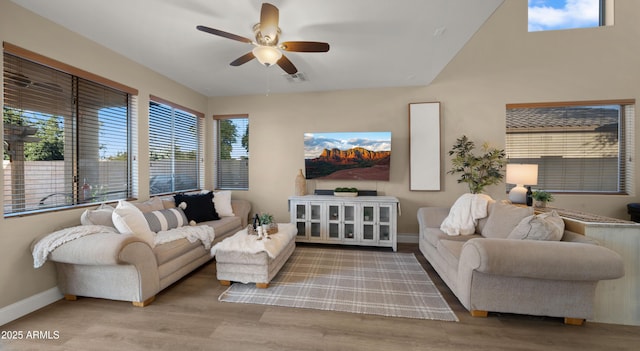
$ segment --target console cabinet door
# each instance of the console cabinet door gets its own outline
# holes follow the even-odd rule
[[[321,241],[323,238],[323,226],[322,224],[324,216],[323,213],[323,203],[318,203],[310,202],[308,205],[308,210],[309,216],[307,223],[307,230],[309,234],[308,238],[312,241]]]
[[[292,205],[292,220],[296,225],[298,231],[297,236],[297,240],[303,241],[310,240],[320,240],[322,237],[322,222],[323,218],[322,211],[322,203],[306,202],[294,202]]]
[[[393,242],[394,235],[391,233],[395,233],[395,223],[394,218],[396,218],[395,212],[397,208],[395,204],[380,204],[378,208],[377,226],[378,232],[378,239],[379,244],[384,244],[384,246],[391,246]]]
[[[291,205],[291,218],[292,222],[296,225],[297,231],[297,235],[295,239],[301,241],[308,240],[307,222],[308,204],[305,202],[293,202]]]
[[[343,212],[341,204],[333,204],[329,203],[331,204],[327,204],[327,221],[328,225],[326,239],[329,241],[336,241],[338,242],[342,240],[343,234],[341,226],[343,222]]]
[[[378,208],[377,204],[365,203],[360,205],[360,232],[359,239],[360,243],[367,245],[373,245],[377,244],[378,239],[377,234],[377,218]]]

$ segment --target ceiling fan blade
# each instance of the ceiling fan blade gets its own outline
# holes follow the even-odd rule
[[[252,43],[252,40],[241,36],[226,32],[212,28],[200,25],[199,24],[196,28],[201,31],[211,34],[234,40],[246,43]]]
[[[252,52],[248,52],[248,53],[238,58],[229,64],[232,66],[239,66],[250,61],[255,58],[254,54]]]
[[[330,48],[329,44],[323,42],[301,41],[291,41],[287,42],[284,42],[279,45],[283,50],[293,52],[328,52]]]
[[[286,73],[290,74],[294,74],[298,72],[297,68],[296,68],[293,64],[287,57],[283,55],[277,62],[277,65],[281,67]]]
[[[267,3],[263,3],[262,5],[260,17],[260,31],[264,37],[269,37],[272,39],[276,38],[278,34],[279,24],[279,11],[277,7],[271,4]]]

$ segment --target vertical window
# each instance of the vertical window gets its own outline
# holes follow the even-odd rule
[[[609,25],[613,25],[613,0],[528,0],[528,28],[529,32],[579,28],[588,28]]]
[[[506,151],[510,163],[538,164],[538,183],[536,188],[554,192],[630,194],[633,183],[633,152],[635,109],[633,100],[625,101],[578,102],[539,104],[508,105],[506,113]]]
[[[216,131],[216,174],[215,184],[217,189],[244,190],[248,190],[249,186],[249,175],[248,171],[249,161],[249,119],[247,115],[240,115],[236,116],[214,116]]]
[[[203,139],[202,133],[203,129],[201,125],[203,114],[194,112],[156,97],[151,97],[149,108],[149,120],[150,194],[154,195],[166,193],[195,190],[200,189],[201,171],[201,143]]]
[[[130,114],[132,97],[127,93],[50,67],[59,63],[52,61],[43,65],[4,51],[4,103],[3,107],[4,145],[3,169],[4,173],[4,215],[13,215],[74,206],[80,204],[103,202],[129,198],[131,194],[130,149]]]

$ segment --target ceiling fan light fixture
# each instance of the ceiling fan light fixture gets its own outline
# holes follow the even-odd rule
[[[268,67],[277,63],[282,56],[282,52],[275,47],[265,46],[256,46],[252,51],[253,54],[257,59],[260,63]]]

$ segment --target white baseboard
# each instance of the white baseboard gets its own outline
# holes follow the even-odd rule
[[[28,314],[48,305],[63,298],[63,296],[57,287],[52,288],[12,304],[4,307],[0,309],[0,326],[1,326]]]
[[[400,243],[412,243],[417,244],[418,242],[418,234],[416,233],[397,233],[397,242]]]

